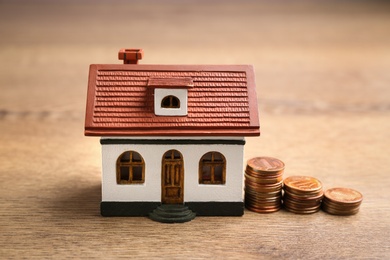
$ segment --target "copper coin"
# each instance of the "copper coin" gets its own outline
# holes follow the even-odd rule
[[[246,204],[246,206],[253,208],[265,210],[272,210],[277,208],[281,208],[281,205],[276,205],[266,206],[251,204]]]
[[[295,191],[296,193],[300,192],[305,193],[313,193],[317,192],[322,189],[322,185],[320,181],[317,179],[312,177],[306,176],[293,176],[289,177],[284,180],[284,184],[287,188],[287,189]]]
[[[278,190],[270,192],[262,192],[249,186],[246,186],[244,190],[249,193],[251,193],[257,196],[269,197],[278,196],[282,197],[282,193],[281,190]]]
[[[323,210],[329,213],[334,212],[338,212],[340,215],[355,214],[350,212],[356,212],[358,211],[360,207],[359,206],[349,207],[343,207],[332,205],[330,205],[325,202],[325,204],[323,201],[322,206]],[[331,213],[334,214],[336,213]]]
[[[281,171],[284,169],[285,165],[281,160],[275,158],[269,157],[256,157],[249,160],[248,159],[247,165],[252,171],[257,172],[276,172]]]
[[[285,190],[284,191],[284,196],[287,197],[288,197],[294,200],[305,201],[305,200],[312,201],[318,201],[322,200],[323,196],[323,193],[321,189],[320,192],[317,193],[319,194],[308,195],[302,194],[298,195],[290,192],[291,191]]]
[[[296,214],[312,214],[318,212],[320,209],[320,207],[313,209],[308,210],[302,209],[304,210],[299,210],[292,208],[289,207],[284,205],[284,207],[286,210]]]
[[[322,202],[323,204],[336,209],[340,209],[345,210],[358,208],[360,205],[360,201],[359,203],[349,204],[340,204],[334,203],[326,199],[325,198]]]
[[[345,215],[343,216],[349,215],[353,215],[358,213],[359,209],[359,207],[355,208],[356,209],[344,210],[337,210],[331,207],[329,207],[323,204],[322,207],[323,211],[324,211],[330,214],[335,215]]]
[[[264,198],[252,196],[253,195],[246,195],[245,198],[247,199],[251,199],[249,200],[254,201],[260,203],[272,202],[272,203],[276,202],[280,202],[282,201],[281,197]]]
[[[283,205],[287,206],[287,207],[299,210],[305,210],[316,209],[320,207],[321,205],[321,203],[313,204],[302,204],[296,203],[289,201],[283,201]]]
[[[282,172],[275,174],[265,173],[267,174],[259,174],[252,171],[246,170],[245,169],[245,174],[255,178],[262,179],[278,179],[282,178],[283,174],[283,172]]]
[[[283,180],[282,176],[275,178],[259,178],[253,177],[245,173],[245,177],[246,179],[259,184],[275,184],[281,182]]]
[[[283,187],[284,192],[286,192],[293,196],[305,198],[303,197],[310,197],[323,196],[323,190],[321,189],[318,190],[313,192],[311,191],[303,191],[294,189],[289,187],[285,185]]]
[[[257,207],[274,206],[281,206],[282,204],[281,200],[275,201],[259,201],[253,200],[250,198],[246,197],[245,199],[245,203],[248,205],[257,206]]]
[[[261,203],[261,204],[253,202],[249,200],[246,200],[245,205],[246,205],[258,208],[263,208],[261,209],[268,208],[281,207],[282,204],[280,203]]]
[[[260,185],[256,185],[248,184],[246,181],[245,183],[245,187],[250,189],[251,190],[261,193],[265,193],[280,192],[282,191],[281,187],[265,187]]]
[[[283,171],[271,172],[258,172],[254,171],[250,168],[247,166],[245,173],[254,177],[265,178],[274,178],[279,177],[283,175]]]
[[[251,186],[258,186],[264,189],[281,189],[282,187],[283,182],[282,180],[278,182],[274,183],[267,183],[267,184],[255,182],[250,180],[249,178],[245,178],[245,183]]]
[[[344,205],[353,204],[359,204],[362,202],[363,198],[362,194],[359,192],[355,190],[347,188],[332,188],[327,190],[326,190],[324,195],[326,199],[327,199],[332,202],[339,204],[346,204]]]
[[[276,205],[280,206],[282,204],[281,200],[271,200],[267,201],[257,200],[249,197],[245,197],[245,202],[248,204],[256,205],[261,206],[265,206],[267,205],[272,206]]]
[[[254,212],[259,213],[271,213],[279,211],[281,208],[282,207],[277,207],[266,209],[259,209],[254,207],[248,206],[246,206],[247,209]]]

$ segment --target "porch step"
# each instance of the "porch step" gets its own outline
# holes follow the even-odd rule
[[[162,204],[150,213],[149,216],[152,220],[164,223],[181,223],[190,221],[195,218],[196,214],[192,211],[186,206],[181,204]]]

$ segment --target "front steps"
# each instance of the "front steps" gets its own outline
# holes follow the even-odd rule
[[[190,221],[195,218],[196,214],[186,206],[181,204],[163,204],[154,209],[149,215],[149,216],[152,220],[164,223],[182,223]]]

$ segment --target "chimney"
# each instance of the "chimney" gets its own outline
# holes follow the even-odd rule
[[[119,53],[118,54],[118,59],[123,61],[124,64],[138,64],[138,60],[142,59],[143,55],[143,50],[141,49],[120,49]]]

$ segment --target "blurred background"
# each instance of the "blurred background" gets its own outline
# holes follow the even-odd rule
[[[15,113],[47,113],[51,110],[78,118],[83,112],[89,63],[120,63],[117,59],[118,48],[143,48],[145,52],[144,64],[254,64],[256,71],[261,111],[311,113],[331,110],[335,112],[389,109],[390,96],[388,84],[390,80],[389,65],[390,27],[390,5],[385,1],[242,1],[175,1],[117,1],[42,1],[2,1],[0,3],[0,109],[3,115],[11,116]],[[371,102],[373,98],[377,104],[373,107]]]
[[[114,0],[110,1],[76,0],[0,0],[0,230],[0,257],[43,256],[53,255],[79,257],[79,250],[89,256],[145,256],[142,249],[151,245],[165,245],[147,249],[148,256],[160,256],[161,250],[172,255],[171,241],[189,257],[217,255],[223,258],[237,254],[253,257],[259,255],[298,259],[308,256],[320,259],[356,258],[385,259],[390,255],[387,235],[390,231],[388,195],[390,159],[390,1],[290,1],[154,0],[136,1]],[[104,219],[99,216],[101,156],[98,138],[84,137],[84,118],[89,64],[121,64],[117,57],[119,48],[142,48],[145,54],[141,64],[252,64],[255,68],[262,137],[246,139],[245,159],[260,156],[275,156],[286,163],[285,175],[309,175],[321,180],[325,188],[343,186],[359,190],[364,196],[360,214],[349,218],[335,218],[322,212],[302,217],[283,211],[267,216],[247,211],[241,219],[198,218],[187,226],[157,227],[146,218],[130,218],[120,223],[115,219]],[[218,248],[209,248],[201,241],[213,241],[219,233]],[[156,233],[171,235],[167,237],[156,237]],[[193,233],[199,238],[190,240]]]

